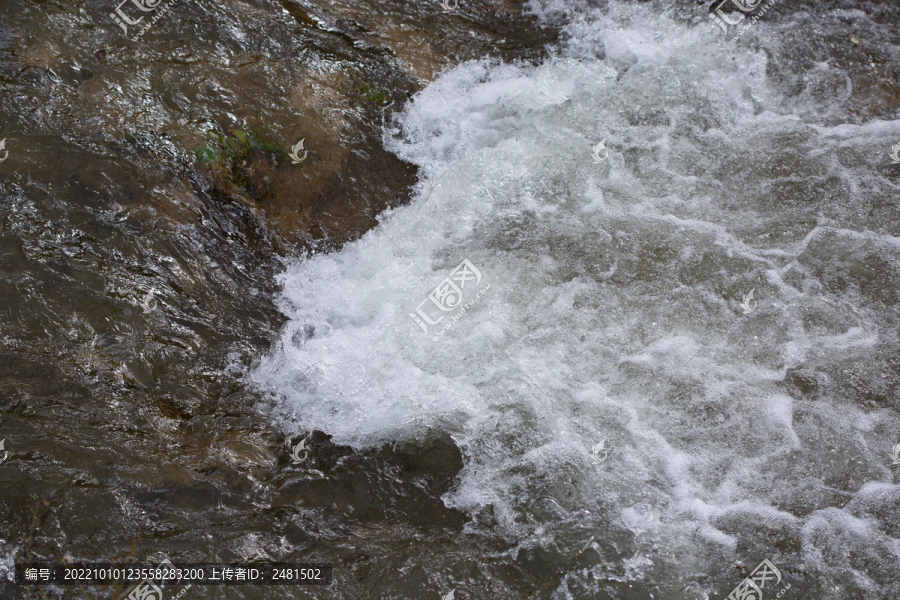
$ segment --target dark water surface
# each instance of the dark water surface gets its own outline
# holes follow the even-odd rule
[[[890,449],[900,442],[900,168],[887,156],[900,138],[900,8],[893,2],[781,0],[734,45],[717,36],[706,2],[463,2],[449,14],[437,2],[177,1],[135,42],[112,21],[113,0],[67,3],[3,1],[0,5],[0,135],[9,157],[0,164],[0,437],[10,455],[0,465],[0,575],[22,561],[137,562],[332,562],[335,582],[328,588],[193,587],[181,598],[445,598],[649,599],[723,598],[765,558],[780,566],[790,599],[900,598],[900,491]],[[438,346],[426,346],[408,313],[465,257],[493,282],[492,293]],[[0,578],[0,598],[124,598],[126,589],[21,588]],[[760,311],[742,321],[738,303],[752,287]],[[587,452],[603,438],[609,462],[598,470]],[[604,137],[609,158],[598,168],[588,153]],[[309,460],[295,466],[288,450],[304,439]],[[303,139],[304,161],[292,164],[290,149]]]

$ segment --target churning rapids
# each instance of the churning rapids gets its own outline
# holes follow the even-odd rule
[[[860,9],[764,18],[735,44],[702,15],[689,23],[651,5],[544,1],[528,6],[546,20],[567,19],[565,43],[540,66],[486,60],[467,62],[447,71],[417,95],[384,133],[386,147],[421,168],[413,202],[382,213],[378,227],[334,254],[310,256],[287,267],[278,306],[290,318],[269,354],[249,371],[288,431],[319,429],[357,450],[448,432],[463,453],[464,466],[443,502],[468,514],[467,534],[502,540],[513,559],[559,576],[554,598],[724,598],[764,558],[780,569],[781,582],[769,581],[763,595],[802,598],[900,598],[900,495],[890,451],[900,440],[897,384],[900,263],[897,212],[899,171],[887,155],[900,139],[900,121],[867,116],[848,102],[850,80],[837,66],[816,60],[814,49],[824,32],[853,22],[857,36],[884,34]],[[428,296],[448,278],[462,290],[460,307],[445,313]]]

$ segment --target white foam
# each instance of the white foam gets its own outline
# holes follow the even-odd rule
[[[378,227],[339,252],[295,262],[282,276],[281,308],[290,319],[272,351],[252,373],[258,384],[277,391],[286,430],[317,428],[358,449],[421,436],[433,428],[449,432],[463,451],[465,466],[446,503],[475,515],[491,506],[497,534],[519,544],[534,543],[536,532],[561,515],[595,524],[615,517],[627,530],[656,540],[627,557],[634,569],[673,560],[663,554],[682,547],[686,556],[734,552],[740,533],[718,529],[715,519],[737,509],[777,523],[791,516],[772,504],[799,502],[809,481],[834,477],[820,457],[822,439],[872,466],[885,457],[873,436],[897,416],[869,415],[855,428],[847,399],[826,393],[815,402],[791,397],[779,383],[791,367],[832,364],[874,351],[890,319],[856,292],[834,293],[817,270],[816,237],[842,231],[838,262],[871,245],[894,261],[897,239],[841,224],[841,206],[830,206],[834,222],[786,230],[782,219],[815,220],[818,210],[791,197],[775,208],[764,200],[775,191],[806,180],[775,175],[748,141],[766,140],[764,151],[817,174],[829,169],[829,157],[811,152],[816,145],[857,148],[895,125],[823,127],[779,111],[781,100],[766,80],[766,58],[763,52],[728,53],[707,27],[688,28],[649,7],[610,2],[606,13],[584,6],[578,19],[563,2],[531,4],[547,20],[570,12],[571,45],[539,67],[476,60],[451,69],[417,95],[384,139],[391,150],[421,168],[422,180],[412,204],[383,213]],[[408,316],[464,258],[477,267],[483,279],[464,290],[467,303],[486,284],[491,287],[435,342]],[[835,565],[817,549],[841,539],[861,548],[871,541],[884,551],[897,543],[835,507],[803,517],[804,560]],[[599,166],[590,159],[591,146],[605,138],[609,158]],[[854,169],[832,170],[843,180],[868,176],[864,159]],[[589,449],[605,439],[609,458],[594,465]],[[744,315],[739,303],[753,287],[758,307]],[[597,40],[602,40],[608,60],[596,59]],[[880,493],[899,493],[885,478]],[[558,508],[539,512],[542,497]]]

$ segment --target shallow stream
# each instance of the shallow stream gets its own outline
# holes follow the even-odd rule
[[[116,66],[93,66],[64,54],[77,27],[39,40],[45,20],[102,20],[97,2],[81,13],[42,4],[7,27],[3,111],[22,133],[8,133],[1,191],[0,428],[11,457],[0,466],[0,571],[23,558],[205,562],[330,562],[336,579],[330,588],[194,587],[182,598],[448,598],[690,600],[725,598],[766,559],[778,577],[760,582],[764,599],[896,599],[900,592],[900,439],[900,156],[900,72],[900,6],[886,2],[763,2],[735,27],[719,28],[708,3],[534,0],[527,4],[466,6],[298,4],[176,4]],[[285,154],[302,136],[310,161],[293,165]],[[47,588],[47,597],[85,597],[73,589]],[[308,453],[299,465],[289,454],[301,442]],[[122,597],[123,591],[91,589],[92,597]],[[20,66],[43,51],[46,66]],[[0,596],[24,591],[0,582]]]

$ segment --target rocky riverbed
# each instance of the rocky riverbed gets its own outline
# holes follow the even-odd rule
[[[781,566],[793,598],[893,598],[898,592],[898,492],[889,449],[900,440],[897,308],[900,169],[887,156],[900,137],[900,9],[893,1],[779,1],[734,44],[716,36],[709,2],[512,1],[354,3],[314,1],[176,2],[145,30],[115,23],[112,0],[72,4],[11,0],[0,7],[0,138],[5,141],[0,171],[0,433],[9,457],[0,464],[0,574],[22,561],[143,562],[316,562],[336,565],[330,588],[193,587],[182,598],[444,598],[579,598],[722,598],[765,557]],[[415,276],[428,293],[464,256],[473,259],[495,286],[470,318],[493,345],[453,345],[448,355],[405,343],[418,297],[392,285]],[[127,589],[24,588],[0,578],[1,598],[124,598]],[[608,439],[609,473],[585,475],[580,444]],[[740,328],[730,312],[752,287],[767,322]],[[369,380],[389,346],[405,361]],[[762,434],[745,408],[757,402],[772,432]],[[779,454],[767,472],[755,461],[768,449]],[[302,441],[309,455],[297,465],[288,451]],[[737,471],[759,479],[745,488],[733,482]],[[605,136],[597,172],[589,152]],[[141,13],[132,3],[119,6],[134,20]],[[362,401],[342,392],[362,385]]]

